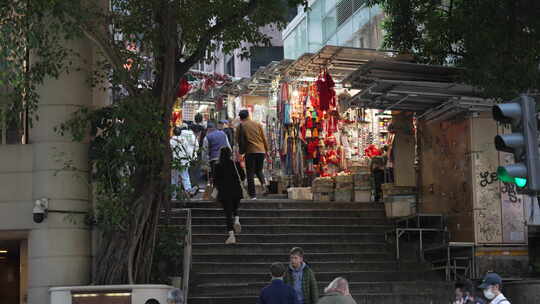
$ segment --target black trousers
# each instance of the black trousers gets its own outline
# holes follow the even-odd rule
[[[234,221],[233,217],[238,215],[238,209],[240,201],[240,199],[233,199],[231,200],[227,200],[221,201],[222,205],[223,208],[225,213],[226,221],[227,232],[229,231],[233,231],[233,227]]]
[[[379,202],[381,198],[382,194],[382,184],[384,183],[385,175],[384,177],[385,173],[384,170],[380,169],[374,169],[372,173],[373,174],[375,190],[375,202]]]
[[[254,176],[257,176],[262,185],[265,185],[265,178],[263,173],[263,169],[265,154],[261,153],[248,153],[245,158],[247,175],[248,186],[248,190],[250,197],[255,197],[256,193],[254,180]]]

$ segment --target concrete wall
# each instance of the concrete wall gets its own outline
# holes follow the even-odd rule
[[[63,137],[54,132],[53,128],[71,117],[73,112],[85,106],[91,107],[99,102],[94,98],[92,89],[87,85],[86,80],[90,66],[85,66],[81,60],[82,71],[62,76],[58,79],[47,80],[39,92],[41,98],[38,111],[39,121],[34,121],[30,134],[28,145],[0,145],[0,184],[2,188],[0,192],[0,238],[11,238],[24,235],[28,242],[27,261],[21,264],[28,265],[28,280],[23,286],[27,286],[28,304],[45,304],[49,302],[48,289],[53,286],[84,285],[90,283],[91,249],[90,231],[83,221],[84,215],[70,213],[71,211],[82,212],[88,211],[90,198],[88,179],[88,170],[87,143],[73,142],[69,136]],[[47,218],[41,223],[34,223],[32,217],[33,201],[42,198],[48,198],[50,211]],[[78,41],[70,44],[88,63],[93,61],[93,50],[88,41]],[[67,164],[77,169],[71,171]]]

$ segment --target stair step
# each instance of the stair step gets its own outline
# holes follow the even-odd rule
[[[428,278],[434,278],[436,274],[424,271],[406,271],[389,270],[385,271],[351,271],[315,272],[316,278],[319,281],[330,281],[339,276],[345,277],[351,282],[370,282],[393,281],[410,281],[423,280]],[[193,282],[192,287],[200,283],[210,282],[217,283],[228,283],[232,282],[241,283],[268,281],[270,276],[268,271],[262,272],[242,272],[237,271],[228,273],[214,272],[193,272]]]
[[[239,215],[243,217],[321,217],[325,218],[330,217],[347,217],[370,218],[385,218],[385,211],[382,209],[352,209],[336,210],[314,209],[239,209]],[[212,217],[223,216],[224,212],[222,208],[191,208],[192,216],[195,217]]]
[[[349,209],[371,209],[384,210],[384,204],[372,203],[348,202],[323,202],[305,201],[283,200],[261,200],[251,201],[242,201],[239,207],[243,210],[252,209],[330,209],[334,210]],[[185,202],[173,202],[172,207],[174,212],[174,208],[222,208],[221,203],[213,201],[189,201]]]
[[[247,261],[252,262],[261,262],[270,264],[274,262],[279,261],[286,265],[288,262],[288,256],[283,253],[262,253],[260,254],[244,254],[240,255],[228,254],[200,254],[194,255],[192,261],[195,262],[243,262]],[[333,260],[338,260],[345,263],[349,262],[364,261],[373,261],[390,260],[394,259],[394,253],[383,253],[374,251],[372,252],[339,252],[317,253],[310,253],[305,255],[305,259],[311,263],[328,261]]]
[[[399,295],[391,294],[352,294],[353,297],[358,304],[374,304],[372,303],[381,304],[446,304],[449,302],[448,298],[437,294],[426,293],[428,294],[397,294]],[[257,296],[223,296],[221,297],[213,296],[207,297],[190,297],[189,304],[228,304],[232,303],[237,304],[254,304],[257,300]]]
[[[281,224],[283,225],[247,225],[243,218],[241,219],[242,225],[242,233],[263,234],[303,233],[308,231],[311,233],[354,233],[359,231],[368,233],[377,232],[381,233],[389,230],[393,227],[390,225],[323,225]],[[192,233],[203,234],[221,234],[226,232],[225,223],[221,225],[192,225]]]
[[[328,272],[332,271],[336,272],[343,271],[388,271],[397,269],[397,263],[393,261],[380,261],[358,262],[350,263],[338,261],[327,261],[323,262],[310,262],[310,267],[316,272]],[[246,272],[254,272],[269,273],[269,263],[259,263],[247,262],[243,263],[229,262],[194,262],[191,267],[194,273],[201,272],[230,273],[236,271],[239,269]]]
[[[193,249],[193,255],[204,253],[209,254],[213,253],[218,254],[234,254],[257,253],[279,253],[286,254],[292,248],[296,246],[301,246],[307,254],[310,252],[330,252],[334,251],[347,252],[375,252],[373,251],[387,252],[388,248],[387,244],[383,242],[357,242],[339,243],[334,242],[330,243],[304,243],[300,244],[296,243],[240,243],[233,245],[226,245],[223,243],[195,243],[192,245]]]
[[[346,234],[340,233],[298,233],[276,234],[250,234],[242,233],[236,236],[237,242],[254,243],[274,243],[285,242],[289,243],[334,242],[384,242],[385,238],[384,233],[350,233]],[[227,233],[224,231],[220,234],[193,234],[193,243],[223,243],[227,237]]]
[[[351,294],[356,295],[381,294],[411,294],[432,293],[445,286],[438,282],[416,281],[412,282],[349,282],[349,287]],[[203,296],[255,296],[259,295],[262,289],[270,284],[267,280],[266,282],[255,282],[239,283],[235,282],[227,283],[205,283],[190,287],[192,295]],[[328,280],[323,282],[318,282],[320,293],[323,293],[324,289],[331,283]]]
[[[364,225],[388,225],[389,223],[387,219],[383,218],[370,218],[348,217],[246,217],[240,212],[240,219],[243,225],[285,225],[292,224],[315,225]],[[212,217],[192,217],[192,225],[214,225],[218,224],[225,225],[225,219],[223,213],[218,216]],[[169,223],[175,225],[183,225],[185,221],[185,217],[179,218],[171,217]]]

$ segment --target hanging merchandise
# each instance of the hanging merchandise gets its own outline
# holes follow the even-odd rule
[[[190,91],[192,87],[186,79],[184,76],[180,81],[178,90],[177,95],[178,98],[182,98],[184,96]]]
[[[332,78],[328,72],[324,70],[324,72],[320,74],[318,79],[316,83],[319,97],[319,109],[323,111],[327,111],[331,109],[329,108],[335,107],[335,93],[334,88],[335,84]]]
[[[229,96],[227,99],[227,117],[231,119],[234,119],[235,117],[235,99],[233,96]]]
[[[283,81],[275,86],[277,121],[278,125],[276,143],[279,147],[281,176],[289,176],[294,180],[305,184],[293,184],[299,187],[311,185],[311,180],[320,177],[331,177],[350,174],[349,168],[367,168],[371,155],[380,155],[382,146],[380,145],[378,120],[374,115],[375,111],[358,108],[351,103],[351,95],[344,89],[336,89],[334,80],[327,70],[322,70],[316,80],[312,82],[300,81]]]

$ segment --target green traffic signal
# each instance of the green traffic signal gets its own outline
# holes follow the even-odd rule
[[[503,182],[506,182],[516,184],[518,187],[522,188],[526,186],[527,184],[527,180],[526,178],[518,177],[514,177],[509,174],[505,167],[498,167],[497,172],[498,179]]]

